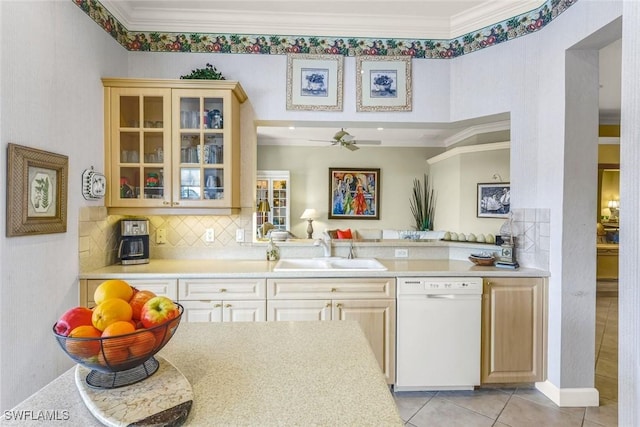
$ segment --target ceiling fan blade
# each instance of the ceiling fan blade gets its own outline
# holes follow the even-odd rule
[[[333,137],[336,141],[339,141],[344,139],[347,137],[351,137],[352,140],[353,138],[350,134],[343,129],[342,129],[336,133]]]
[[[343,142],[342,145],[344,147],[351,151],[355,151],[359,149],[355,144],[347,142]]]

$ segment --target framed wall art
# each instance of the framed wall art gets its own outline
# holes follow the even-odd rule
[[[66,232],[67,224],[67,194],[68,172],[68,156],[9,143],[7,151],[7,216],[6,233],[7,237],[35,234],[61,233]]]
[[[343,67],[344,57],[340,55],[287,54],[287,110],[343,111]]]
[[[366,168],[329,168],[329,219],[379,219],[380,211],[380,169]]]
[[[510,212],[510,183],[477,183],[477,217],[484,218],[507,218]]]
[[[356,56],[356,110],[360,112],[371,111],[412,111],[412,103],[411,56]]]

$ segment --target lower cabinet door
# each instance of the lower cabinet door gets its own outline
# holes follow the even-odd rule
[[[330,300],[267,300],[267,321],[298,321],[305,320],[309,321],[326,320],[331,320],[331,309],[332,305]]]
[[[258,300],[254,301],[251,300],[247,301],[223,301],[223,322],[253,322],[266,321],[266,300]]]
[[[183,319],[181,320],[188,322],[223,322],[223,316],[222,301],[180,301],[184,308]]]
[[[373,299],[369,300],[333,300],[333,320],[354,320],[359,323],[385,376],[388,384],[393,384],[395,380],[395,321],[396,315],[395,300],[391,299],[385,300]]]
[[[545,369],[546,339],[546,282],[540,278],[521,278],[495,277],[485,279],[483,297],[481,383],[514,383],[544,381],[546,376]]]
[[[266,320],[266,304],[264,300],[232,301],[212,300],[214,301],[182,301],[181,303],[184,307],[184,320],[188,322],[253,322]]]

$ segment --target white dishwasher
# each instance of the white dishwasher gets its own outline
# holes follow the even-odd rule
[[[446,277],[422,278],[399,278],[397,285],[397,361],[395,390],[400,391],[429,390],[471,390],[480,383],[480,354],[482,278],[452,278]]]

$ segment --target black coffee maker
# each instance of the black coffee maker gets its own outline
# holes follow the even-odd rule
[[[118,253],[118,257],[122,265],[137,264],[142,264],[149,263],[149,221],[146,219],[139,219],[122,219],[120,222],[120,239]]]

